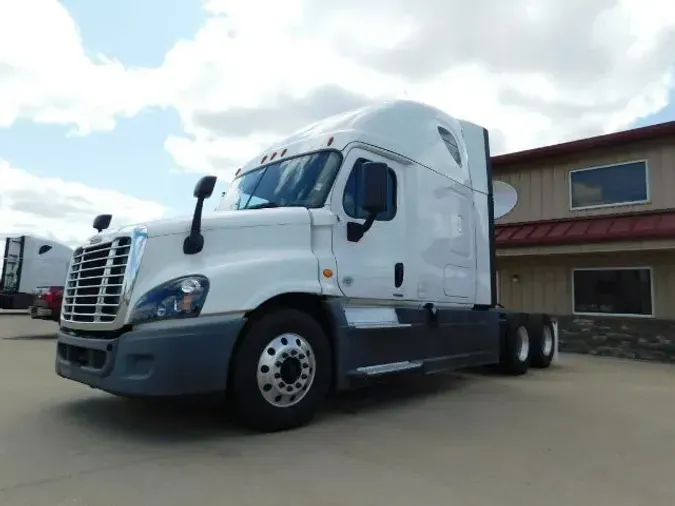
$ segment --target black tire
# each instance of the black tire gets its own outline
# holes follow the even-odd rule
[[[531,345],[530,350],[530,366],[533,368],[543,369],[547,368],[551,365],[555,352],[554,329],[550,318],[546,315],[531,315],[528,327]]]
[[[529,333],[523,317],[519,314],[508,314],[506,317],[506,329],[501,352],[500,362],[499,366],[502,373],[513,376],[517,376],[524,375],[528,370],[529,366],[529,348],[525,354],[522,347],[527,345],[528,349],[530,345]]]
[[[278,309],[252,321],[231,364],[231,375],[230,392],[235,414],[241,423],[251,429],[263,432],[272,432],[296,428],[309,423],[322,404],[330,388],[332,375],[331,349],[327,338],[320,324],[313,318],[304,312],[293,309]],[[300,367],[308,367],[299,371],[313,370],[313,380],[308,379],[300,400],[294,404],[281,407],[276,406],[266,399],[258,384],[258,372],[259,360],[264,360],[263,355],[273,341],[284,334],[296,334],[310,346],[314,362],[303,362]],[[269,383],[280,382],[268,386],[278,390],[278,385],[284,384],[281,379],[274,379]],[[300,357],[305,358],[301,352]]]

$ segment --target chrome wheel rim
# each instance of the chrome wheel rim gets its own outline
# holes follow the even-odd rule
[[[316,372],[316,362],[314,352],[311,346],[302,336],[291,333],[285,333],[271,340],[264,349],[258,361],[257,382],[259,390],[263,397],[269,404],[280,408],[293,406],[302,400],[308,393],[313,383]]]
[[[530,343],[528,331],[525,327],[522,326],[517,329],[518,346],[517,351],[518,360],[521,362],[527,361],[529,355],[530,347]]]
[[[552,332],[548,325],[544,327],[542,337],[542,351],[544,356],[548,356],[552,353],[554,345],[554,340]]]

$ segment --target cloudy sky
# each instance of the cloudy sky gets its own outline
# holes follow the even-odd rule
[[[512,151],[635,126],[675,119],[674,71],[675,62],[675,3],[664,0],[386,0],[283,0],[0,0],[0,235],[38,234],[76,243],[90,235],[93,215],[110,211],[117,225],[186,213],[192,209],[191,189],[200,174],[214,172],[227,182],[238,165],[274,139],[320,117],[388,97],[406,97],[427,102],[458,116],[483,124],[493,131],[493,153]]]

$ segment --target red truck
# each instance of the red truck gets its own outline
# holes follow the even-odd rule
[[[48,286],[44,287],[38,287],[34,292],[34,297],[31,305],[29,311],[31,318],[35,319],[52,320],[58,322],[60,318],[60,314],[64,290],[64,286]]]

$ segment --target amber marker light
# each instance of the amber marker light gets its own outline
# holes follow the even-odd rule
[[[330,269],[324,269],[323,271],[323,275],[324,277],[329,279],[332,278],[333,274],[333,271]]]

